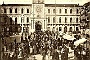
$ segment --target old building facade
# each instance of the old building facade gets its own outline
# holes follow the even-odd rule
[[[84,4],[81,10],[81,20],[80,18],[81,26],[81,33],[88,34],[90,35],[90,2],[88,2]]]
[[[53,31],[61,31],[67,33],[65,32],[74,31],[79,31],[80,29],[80,15],[79,11],[81,7],[82,6],[80,6],[77,4],[46,4],[45,5],[44,0],[35,0],[31,3],[33,4],[2,4],[1,7],[1,20],[0,22],[4,22],[2,21],[6,22],[6,21],[10,23],[11,25],[12,26],[7,25],[6,30],[8,30],[8,31],[12,29],[13,31],[13,29],[18,31],[22,33],[22,32],[31,33],[29,32],[34,32],[36,30],[40,30],[44,31],[48,30]],[[14,28],[13,25],[14,25],[15,27],[15,24],[19,25]],[[6,27],[2,28],[3,29]]]

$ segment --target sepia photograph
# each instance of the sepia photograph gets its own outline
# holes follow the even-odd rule
[[[90,0],[0,0],[0,60],[90,60]]]

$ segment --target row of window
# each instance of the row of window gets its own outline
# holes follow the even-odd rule
[[[55,17],[53,17],[53,23],[57,22],[56,21]],[[48,17],[48,23],[50,23],[50,17]],[[61,23],[61,17],[59,17],[59,23]],[[65,23],[67,23],[67,18],[65,16]],[[72,23],[72,16],[70,19],[70,23]],[[78,23],[78,18],[76,18],[76,23]]]
[[[5,7],[4,9],[4,13],[7,13],[7,9]],[[18,9],[16,7],[14,11],[16,12],[14,13],[17,13]],[[12,9],[10,8],[9,7],[9,12],[12,13]],[[24,9],[22,7],[21,12],[22,13],[24,13]],[[27,9],[27,13],[29,13],[29,9]]]
[[[4,13],[7,13],[7,9],[5,7],[4,9]],[[12,13],[12,9],[10,8],[9,7],[9,12]],[[21,13],[25,12],[24,11],[23,7],[21,10]],[[53,13],[56,13],[56,11],[57,10],[53,9]],[[18,8],[15,8],[15,12],[16,14],[18,10],[16,9]],[[76,12],[78,15],[79,12],[77,8]],[[63,10],[59,9],[59,13],[63,12],[61,11]],[[29,9],[27,9],[27,13],[29,13]],[[48,13],[50,13],[50,9],[48,9]],[[67,13],[67,9],[65,9],[65,13]],[[72,9],[70,9],[70,13],[72,13]]]
[[[20,27],[16,27],[10,26],[11,27],[6,27],[2,28],[2,31],[5,32],[18,32],[22,29]],[[23,32],[29,32],[29,27],[23,27]]]
[[[70,10],[70,14],[72,14],[73,10],[71,8]],[[56,9],[53,9],[53,13],[56,13]],[[78,8],[76,11],[77,15],[79,12]],[[63,10],[59,9],[59,13],[63,12],[61,11]],[[48,11],[49,14],[51,12],[49,8]],[[68,12],[66,8],[65,11],[66,14]]]
[[[15,19],[15,23],[11,17],[10,19],[10,24],[17,24],[17,16]],[[8,23],[6,16],[3,21],[0,22],[3,22]],[[29,22],[29,17],[26,18],[27,22],[28,24]],[[24,21],[21,17],[21,23],[24,22]]]
[[[70,26],[69,31],[72,32],[73,30],[72,26],[71,28]],[[62,31],[62,27],[59,27],[59,31]],[[64,30],[67,30],[67,27],[64,27]],[[79,30],[78,26],[77,28],[76,26],[76,30]],[[50,30],[50,27],[48,27],[48,30]],[[55,29],[55,27],[52,28]]]
[[[9,27],[5,27],[1,30],[4,32],[9,32],[7,31],[12,32],[13,30],[13,32],[17,31],[16,32],[18,31],[18,27],[15,27],[11,26]]]
[[[23,27],[23,32],[29,32],[29,27]]]
[[[29,22],[29,17],[26,18],[27,22],[28,24]],[[21,18],[21,23],[24,22],[24,19]]]
[[[5,16],[4,20],[5,24],[7,22],[7,18]],[[53,23],[57,22],[56,21],[55,17],[53,17]],[[10,19],[10,23],[11,25],[13,21],[11,17]],[[29,17],[26,18],[27,22],[28,24],[29,22]],[[15,19],[15,24],[17,24],[17,16]],[[48,17],[48,23],[50,23],[50,17]],[[67,23],[67,18],[65,16],[65,23]],[[72,23],[73,19],[72,21],[72,16],[70,19],[70,23]],[[24,19],[21,18],[21,23],[24,22]],[[79,22],[77,17],[76,19],[76,23],[78,23]],[[61,23],[61,16],[59,19],[59,23]]]
[[[11,27],[6,27],[2,28],[2,31],[5,32],[18,32],[22,29],[20,27],[16,27],[10,26]],[[23,32],[29,32],[29,27],[23,27]]]

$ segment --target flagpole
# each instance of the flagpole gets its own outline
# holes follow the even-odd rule
[[[56,27],[56,0],[55,1],[55,29]]]
[[[34,29],[34,0],[33,1],[33,20],[32,24],[33,22],[32,29]]]

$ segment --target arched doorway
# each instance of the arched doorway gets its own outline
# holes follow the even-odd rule
[[[37,21],[35,24],[35,31],[41,31],[42,26],[40,21]]]
[[[65,26],[64,29],[64,33],[68,32],[67,31],[67,26]]]

